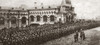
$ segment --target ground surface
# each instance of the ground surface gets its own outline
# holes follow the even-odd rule
[[[100,27],[96,27],[98,28],[95,28],[87,30],[84,31],[86,36],[86,39],[85,40],[81,40],[80,37],[78,42],[74,42],[74,38],[73,37],[74,34],[72,34],[68,36],[61,37],[61,38],[50,41],[49,41],[45,43],[40,45],[100,45]]]

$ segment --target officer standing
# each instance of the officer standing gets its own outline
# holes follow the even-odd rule
[[[85,38],[85,34],[83,30],[81,28],[80,34],[80,38],[83,40],[85,40],[86,36]]]
[[[76,31],[74,37],[75,42],[79,41],[78,40],[78,31]]]

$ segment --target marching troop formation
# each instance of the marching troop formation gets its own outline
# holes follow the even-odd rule
[[[61,24],[63,23],[52,24],[48,24],[42,25],[35,27],[29,26],[21,28],[15,27],[17,28],[12,28],[8,29],[4,28],[5,29],[0,30],[0,39],[4,45],[24,45],[22,44],[27,45],[34,43],[38,43],[39,45],[39,43],[47,41],[53,39],[58,38],[65,35],[68,35],[77,31],[80,31],[80,29],[84,29],[83,30],[96,27],[100,25],[99,22],[93,21],[86,21],[82,22],[75,22],[70,24],[68,23]],[[83,35],[80,36],[84,41],[85,37],[83,32],[82,32],[79,33]],[[78,39],[77,38],[78,34],[76,34],[75,41],[75,43]]]

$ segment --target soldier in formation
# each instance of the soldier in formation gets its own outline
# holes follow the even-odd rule
[[[78,41],[78,35],[79,37],[78,32],[77,30],[74,36],[75,43],[76,42]]]

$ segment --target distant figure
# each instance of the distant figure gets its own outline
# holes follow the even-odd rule
[[[78,31],[76,31],[74,37],[75,42],[79,41],[78,40]]]
[[[85,35],[84,30],[83,32],[81,28],[80,34],[80,38],[83,40],[85,40]]]

